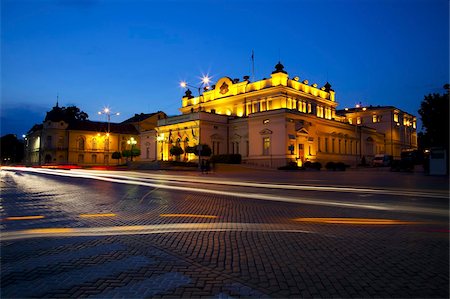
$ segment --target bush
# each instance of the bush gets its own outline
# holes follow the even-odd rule
[[[312,169],[319,170],[323,167],[322,166],[320,162],[315,162],[307,161],[303,163],[303,167],[306,169]]]
[[[340,171],[345,171],[349,166],[342,162],[327,162],[325,167],[327,170]]]
[[[287,165],[279,167],[278,166],[278,170],[297,170],[302,168],[298,167],[297,163],[290,161],[292,162],[288,162]]]
[[[327,162],[325,166],[326,169],[329,170],[336,170],[336,164],[333,162]]]
[[[121,159],[122,155],[120,152],[113,152],[111,157],[113,158],[111,159]]]
[[[336,170],[343,171],[345,171],[349,166],[342,162],[338,162],[334,165],[336,165]]]
[[[171,147],[169,151],[170,153],[170,155],[175,156],[182,156],[180,155],[184,154],[184,150],[180,147],[178,146],[175,146]]]
[[[210,160],[211,160],[212,163],[216,163],[235,164],[240,164],[242,159],[240,154],[224,154],[222,155],[216,155],[212,156]]]

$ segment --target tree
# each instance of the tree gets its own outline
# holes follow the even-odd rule
[[[22,162],[24,155],[24,143],[20,140],[17,139],[16,135],[12,134],[8,134],[1,137],[0,147],[1,149],[0,153],[1,155],[1,163],[6,164]]]
[[[438,147],[442,147],[448,151],[449,147],[449,84],[445,84],[444,87],[446,93],[441,95],[436,93],[427,95],[421,103],[421,107],[418,111],[421,117],[422,123],[425,130],[420,137],[421,145],[420,143],[421,148]]]
[[[84,121],[88,119],[88,114],[83,111],[82,111],[77,107],[73,105],[65,108],[64,108],[66,116],[68,120],[79,120]]]
[[[130,157],[132,162],[134,156],[135,157],[140,156],[141,152],[140,149],[134,148],[130,150],[126,150],[122,151],[122,156],[126,158]]]
[[[117,164],[119,164],[119,159],[123,158],[122,157],[121,153],[119,152],[113,152],[111,157],[113,158],[111,159],[115,159],[117,160]]]
[[[200,154],[202,156],[207,157],[211,156],[212,152],[211,148],[206,144],[201,144],[202,148]],[[199,154],[197,153],[196,153],[197,155]]]
[[[174,146],[170,148],[170,151],[169,151],[172,156],[176,156],[178,160],[181,155],[184,154],[184,150],[179,146]]]

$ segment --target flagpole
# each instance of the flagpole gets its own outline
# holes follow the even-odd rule
[[[255,78],[254,65],[254,50],[252,50],[252,57],[251,55],[252,63],[252,81],[255,82]]]

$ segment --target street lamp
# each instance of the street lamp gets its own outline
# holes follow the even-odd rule
[[[359,160],[362,164],[362,118],[360,117],[358,112],[361,110],[362,111],[366,111],[367,109],[366,107],[362,107],[361,101],[360,103],[356,104],[355,107],[356,116],[355,123],[355,135],[357,135],[358,127],[359,129]]]
[[[110,126],[111,110],[107,107],[106,106],[103,110],[98,112],[98,116],[99,115],[105,114],[107,117],[107,129],[106,138],[107,150],[109,153],[109,142],[110,130]],[[120,114],[119,112],[115,113],[112,113],[112,115],[117,116],[121,115]],[[108,163],[109,163],[109,159],[105,161]]]
[[[110,124],[111,110],[107,107],[106,106],[103,110],[98,112],[99,116],[100,115],[104,114],[107,115],[108,127],[107,132],[109,136],[110,130]],[[112,113],[112,115],[117,116],[121,115],[120,114],[119,112],[115,113]]]
[[[201,154],[202,148],[201,144],[200,123],[200,116],[201,94],[202,96],[201,90],[203,86],[205,91],[209,89],[209,84],[211,80],[211,79],[208,75],[204,75],[201,79],[201,84],[197,87],[190,85],[185,81],[180,82],[180,86],[189,90],[188,87],[195,88],[196,88],[198,92],[199,106],[198,110],[199,114],[198,124],[199,130],[198,139],[198,143],[197,148],[199,160],[199,169],[201,169]]]
[[[210,89],[209,88],[209,84],[211,80],[211,79],[208,75],[204,75],[201,79],[201,82],[199,86],[194,86],[189,84],[185,81],[181,81],[180,84],[181,87],[187,89],[189,87],[197,89],[198,93],[199,101],[200,104],[200,97],[202,93],[201,92],[202,86],[206,90]]]
[[[134,138],[135,137],[131,137],[127,142],[128,145],[131,145],[130,155],[131,157],[131,161],[133,161],[133,153],[134,145],[138,143],[137,142]]]
[[[161,161],[165,160],[164,159],[164,137],[161,135],[157,135],[157,142],[160,143],[161,143]],[[157,157],[155,154],[155,158],[157,161]]]

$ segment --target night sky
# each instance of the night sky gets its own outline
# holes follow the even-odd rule
[[[47,0],[1,0],[1,135],[12,133],[22,136],[35,124],[43,121],[46,112],[54,106],[58,96],[60,106],[75,105],[89,114],[91,120],[105,120],[105,116],[99,116],[97,112],[107,106],[122,115],[111,117],[111,121],[120,122],[138,113],[149,113],[161,110],[170,115],[176,115],[184,92],[178,83],[183,80],[193,85],[199,85],[201,74],[209,74],[214,82],[224,76],[241,79],[246,75],[252,76],[252,49],[254,53],[255,80],[259,80],[270,75],[278,61],[282,62],[290,77],[298,76],[320,86],[329,81],[335,91],[339,109],[353,107],[360,102],[364,105],[393,105],[415,116],[425,94],[444,92],[442,86],[449,81],[449,0],[319,1],[203,1]]]

